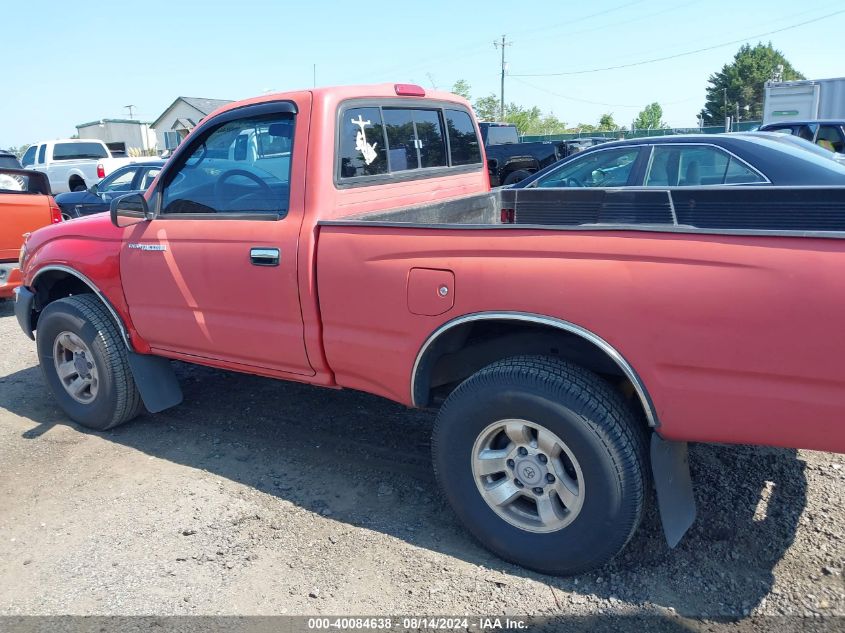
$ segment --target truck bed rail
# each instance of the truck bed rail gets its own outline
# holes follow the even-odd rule
[[[354,225],[454,229],[518,229],[598,231],[602,230],[845,238],[845,186],[809,187],[786,187],[753,185],[662,188],[555,188],[499,189],[488,193],[433,203],[321,222],[325,225]]]

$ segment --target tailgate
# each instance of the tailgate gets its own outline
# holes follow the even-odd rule
[[[23,170],[0,169],[0,261],[17,260],[23,240],[23,234],[51,224],[51,199],[46,177],[42,173]]]

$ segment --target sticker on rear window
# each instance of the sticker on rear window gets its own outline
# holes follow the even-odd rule
[[[360,129],[356,134],[356,150],[360,151],[366,164],[369,165],[378,157],[376,151],[377,143],[369,144],[366,139],[365,127],[372,124],[370,120],[364,121],[362,116],[359,113],[358,120],[351,119],[351,123],[360,127]]]

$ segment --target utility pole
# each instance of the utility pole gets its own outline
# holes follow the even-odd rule
[[[506,35],[502,35],[501,42],[497,41],[492,42],[497,50],[501,46],[501,81],[500,104],[500,120],[504,120],[505,104],[504,90],[505,78],[507,67],[505,59],[505,50],[506,46],[512,45],[512,42],[508,42],[506,39]]]
[[[730,132],[730,118],[728,114],[727,90],[728,88],[723,88],[724,102],[724,106],[725,128],[725,132]]]
[[[128,115],[130,120],[134,119],[133,118],[133,109],[137,106],[133,105],[127,105],[123,108],[128,109],[129,115]]]

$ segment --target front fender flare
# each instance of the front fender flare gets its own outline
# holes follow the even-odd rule
[[[131,346],[126,325],[110,301],[87,276],[69,267],[61,265],[51,265],[41,268],[32,279],[31,286],[35,286],[40,275],[49,271],[60,271],[77,278],[89,288],[107,308],[117,326],[126,347],[130,369],[144,404],[148,411],[155,413],[177,405],[182,402],[183,397],[179,383],[170,361],[163,357],[135,352]],[[18,320],[27,335],[34,340],[32,334],[34,321],[33,316],[35,294],[28,288],[20,287],[15,309]]]

